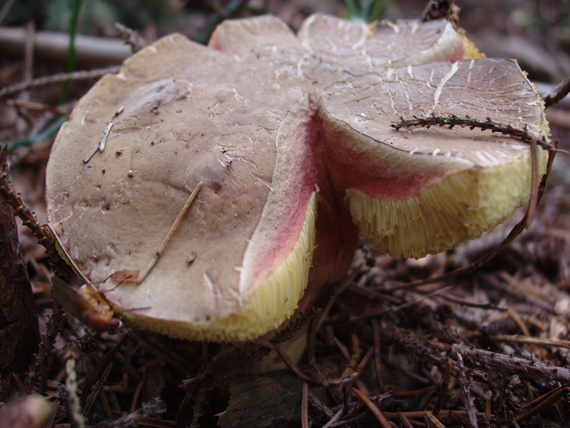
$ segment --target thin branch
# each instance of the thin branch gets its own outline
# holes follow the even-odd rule
[[[466,127],[472,130],[476,128],[483,130],[491,130],[492,133],[500,133],[520,140],[529,143],[536,140],[539,145],[548,150],[555,150],[554,146],[546,140],[544,136],[540,137],[536,136],[529,132],[526,128],[520,129],[508,124],[504,124],[494,121],[489,116],[484,120],[477,119],[467,116],[463,118],[452,114],[447,116],[439,116],[435,115],[423,117],[415,116],[411,119],[400,118],[400,122],[391,125],[394,129],[398,130],[402,128],[417,127],[424,127],[429,129],[432,126],[447,127],[452,130],[455,126]]]
[[[126,333],[117,344],[100,360],[95,368],[91,373],[89,377],[83,386],[83,390],[81,398],[81,402],[83,406],[85,406],[91,392],[92,386],[98,382],[104,382],[104,374],[110,364],[112,360],[115,355],[126,342],[130,336]]]
[[[552,366],[540,360],[536,360],[517,357],[474,348],[472,349],[464,345],[454,344],[451,348],[453,354],[460,352],[465,360],[469,361],[474,365],[480,364],[491,371],[496,370],[509,371],[522,376],[526,379],[533,378],[541,382],[570,384],[570,368]]]
[[[153,398],[148,402],[143,404],[141,408],[129,414],[120,417],[114,421],[105,421],[93,426],[95,428],[136,428],[143,422],[150,418],[155,417],[167,411],[165,403],[158,398]]]
[[[49,372],[46,369],[50,355],[58,333],[63,317],[63,311],[61,306],[54,301],[52,305],[52,313],[48,320],[46,333],[43,337],[41,345],[35,360],[32,364],[24,383],[27,392],[30,393],[34,387],[38,378]]]
[[[384,386],[382,376],[381,348],[380,331],[377,320],[373,318],[372,322],[374,343],[374,355],[375,369],[379,390],[381,393],[384,392]]]
[[[505,312],[509,310],[508,308],[504,308],[491,303],[478,303],[470,302],[453,297],[446,295],[440,294],[433,297],[441,299],[463,306],[491,310],[495,310],[501,312]]]
[[[320,383],[313,379],[302,372],[291,360],[283,351],[280,346],[263,339],[255,339],[251,341],[251,342],[270,349],[278,354],[283,361],[295,375],[297,377],[304,382],[309,383]]]
[[[122,39],[130,46],[133,53],[135,53],[143,49],[148,45],[144,39],[140,36],[138,32],[120,23],[115,23],[114,27],[117,31]]]
[[[494,341],[516,343],[537,345],[566,348],[570,349],[570,341],[564,340],[560,340],[544,338],[529,337],[523,336],[500,335],[498,336],[493,336],[489,337]]]
[[[434,428],[445,428],[445,427],[437,418],[431,411],[426,411],[424,415],[424,419],[426,420],[428,426],[430,426]]]
[[[383,428],[392,428],[389,422],[383,414],[378,408],[368,397],[364,392],[357,388],[352,388],[351,390],[366,406],[373,414]]]
[[[21,199],[20,195],[15,192],[10,181],[8,171],[6,170],[1,172],[0,177],[0,197],[4,197],[14,209],[16,215],[21,219],[24,226],[28,227],[40,245],[46,249],[54,268],[60,277],[68,278],[73,275],[73,271],[66,262],[62,260],[56,245],[57,240],[49,227],[40,224],[36,216]]]
[[[15,1],[16,0],[8,0],[3,6],[1,10],[0,11],[0,24],[1,24],[9,12]]]
[[[107,74],[117,73],[120,69],[120,66],[111,66],[109,67],[85,71],[78,71],[70,73],[62,73],[50,76],[46,76],[0,88],[0,99],[17,94],[18,92],[32,88],[36,88],[52,84],[56,84],[73,81],[97,79]]]
[[[469,384],[466,372],[465,365],[461,353],[457,353],[457,359],[460,373],[459,377],[461,389],[461,396],[464,403],[465,407],[468,417],[468,421],[471,428],[478,428],[479,426],[476,414],[476,410],[473,397],[470,392]]]
[[[79,350],[73,346],[69,346],[64,352],[66,375],[65,388],[60,388],[60,394],[63,401],[64,401],[67,412],[72,428],[81,428],[85,427],[85,419],[81,411],[80,401],[77,392],[77,380],[76,365],[80,355]]]
[[[328,428],[332,426],[339,420],[342,415],[344,411],[344,407],[341,407],[329,420],[322,428]]]
[[[544,98],[545,108],[547,108],[557,103],[563,99],[570,91],[570,77],[569,77],[556,86],[550,91],[548,93]]]
[[[450,360],[448,360],[446,365],[445,370],[440,382],[438,395],[432,411],[433,415],[437,417],[443,408],[448,395],[448,392],[451,380],[451,375],[453,366],[453,362]]]
[[[62,108],[57,106],[53,106],[46,104],[20,100],[7,100],[5,104],[12,106],[19,107],[31,110],[44,111],[50,111],[62,116],[70,117],[70,112]]]
[[[302,404],[301,408],[302,422],[302,428],[309,428],[310,426],[308,411],[308,394],[309,392],[307,383],[303,383],[302,394]]]
[[[520,422],[525,420],[535,415],[541,411],[553,405],[567,394],[570,392],[570,387],[564,386],[560,386],[538,398],[525,405],[524,408],[529,409],[515,417],[515,421]],[[508,421],[499,421],[498,424],[502,425],[508,423]]]
[[[91,392],[85,401],[82,412],[85,417],[87,417],[92,407],[103,388],[105,382],[108,377],[113,366],[111,361],[106,367],[100,379],[96,383],[93,387]]]

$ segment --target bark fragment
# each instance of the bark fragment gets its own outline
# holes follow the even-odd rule
[[[18,376],[25,372],[31,361],[33,353],[36,352],[39,340],[38,320],[35,311],[31,287],[27,274],[25,262],[20,252],[17,228],[14,216],[14,210],[4,198],[0,198],[0,345],[0,395],[5,398],[11,395],[15,387],[12,377],[14,375]],[[0,156],[0,162],[2,166],[2,173],[7,172],[7,150],[3,150]]]

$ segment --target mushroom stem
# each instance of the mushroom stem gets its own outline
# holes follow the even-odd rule
[[[125,270],[116,271],[111,277],[114,281],[138,285],[142,283],[155,266],[165,249],[197,195],[203,186],[204,182],[199,182],[190,195],[178,215],[160,246],[148,264],[142,271],[125,269]]]

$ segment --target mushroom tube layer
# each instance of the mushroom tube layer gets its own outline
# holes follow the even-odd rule
[[[531,157],[528,153],[523,158],[504,166],[485,169],[478,168],[453,175],[407,199],[380,200],[354,189],[347,189],[347,197],[351,213],[355,222],[374,248],[378,251],[397,257],[421,258],[428,254],[433,254],[450,249],[461,243],[479,236],[482,231],[491,229],[511,215],[514,210],[528,201],[531,191]],[[538,161],[540,170],[545,171],[547,158],[546,152],[541,149]]]

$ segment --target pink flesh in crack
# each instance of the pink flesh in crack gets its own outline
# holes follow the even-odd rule
[[[371,157],[369,152],[357,150],[353,145],[338,144],[339,140],[343,142],[347,140],[334,139],[330,132],[325,131],[324,146],[327,167],[330,175],[336,186],[337,193],[343,196],[345,189],[355,189],[381,200],[401,200],[417,195],[424,189],[440,181],[442,177],[457,169],[457,166],[450,164],[448,169],[443,167],[436,169],[423,171],[409,167],[404,169],[401,164],[396,162],[389,156],[380,161]],[[410,155],[406,153],[401,153],[402,157],[406,156],[412,165],[415,163]],[[379,147],[385,144],[380,142],[373,142]],[[387,149],[395,151],[397,149]]]
[[[320,111],[320,98],[308,96],[300,99],[283,121],[278,131],[277,144],[278,151],[272,189],[260,224],[246,255],[246,260],[255,260],[255,269],[245,270],[254,274],[243,278],[249,293],[253,292],[264,279],[280,265],[293,249],[300,234],[311,193],[318,190],[319,214],[334,207],[334,211],[328,220],[328,226],[337,226],[326,231],[332,238],[354,243],[356,231],[338,225],[350,216],[343,201],[346,189],[356,189],[382,200],[402,200],[418,194],[447,175],[472,165],[459,160],[450,160],[444,165],[431,155],[411,155],[362,136]],[[335,269],[338,259],[328,255],[320,270]],[[382,162],[370,154],[370,147],[385,155]],[[368,145],[353,143],[359,138],[367,139]],[[344,237],[342,231],[349,231],[349,235]],[[425,173],[417,172],[424,167]],[[317,248],[315,258],[320,254]]]

